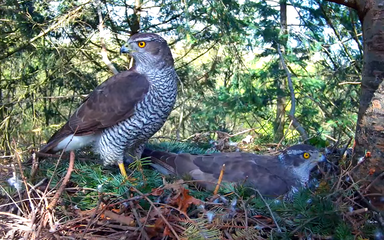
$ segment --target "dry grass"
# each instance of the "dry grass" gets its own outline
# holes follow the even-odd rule
[[[52,184],[52,179],[43,179],[35,185],[21,173],[28,169],[21,163],[16,152],[15,166],[0,165],[1,177],[0,220],[0,233],[3,239],[136,239],[215,239],[264,239],[268,237],[302,239],[310,235],[313,239],[334,239],[343,235],[342,230],[356,239],[372,238],[384,226],[380,209],[369,200],[369,184],[354,180],[352,175],[353,167],[347,164],[345,159],[340,162],[341,156],[337,155],[328,156],[328,160],[333,163],[322,167],[313,175],[321,181],[315,191],[307,191],[291,203],[282,203],[281,201],[265,200],[256,195],[243,195],[236,191],[228,195],[214,195],[206,193],[204,198],[195,196],[195,192],[190,192],[186,187],[186,182],[181,180],[169,183],[163,179],[163,184],[143,193],[138,187],[131,185],[125,194],[119,195],[94,189],[86,189],[81,186],[71,186],[72,182],[64,182],[64,176],[58,184]],[[97,194],[97,200],[91,208],[84,210],[78,208],[73,196],[85,190]],[[23,187],[18,190],[7,187],[5,182],[14,175],[14,171],[22,178],[20,183]],[[333,218],[337,226],[328,227],[326,222]],[[318,209],[330,203],[330,211]],[[57,204],[51,204],[57,196]],[[63,194],[59,193],[62,185]],[[70,204],[66,199],[71,199]],[[121,185],[127,184],[121,181]]]

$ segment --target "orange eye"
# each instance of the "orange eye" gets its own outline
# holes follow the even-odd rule
[[[303,154],[303,157],[306,159],[310,158],[310,154],[306,152]]]
[[[140,41],[139,43],[138,41],[138,45],[140,48],[144,48],[146,46],[146,42],[142,41]]]

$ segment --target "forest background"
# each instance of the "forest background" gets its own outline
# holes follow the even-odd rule
[[[119,49],[134,32],[155,32],[167,39],[172,49],[180,79],[178,100],[172,114],[157,136],[170,139],[185,140],[197,133],[207,133],[211,135],[218,131],[234,134],[247,130],[254,138],[256,143],[277,143],[290,144],[308,140],[321,146],[337,143],[347,143],[354,135],[356,126],[363,55],[361,26],[356,12],[343,6],[323,1],[256,1],[149,1],[145,2],[105,1],[101,2],[79,1],[43,1],[29,2],[5,1],[1,8],[0,57],[2,63],[0,70],[0,148],[5,156],[11,154],[12,141],[16,141],[18,147],[24,149],[39,147],[64,123],[90,91],[113,74],[101,55],[107,56],[119,72],[128,68],[129,62],[126,57],[119,55]],[[292,106],[295,106],[295,122],[289,117]],[[243,138],[244,134],[230,139],[235,142]],[[287,72],[291,75],[291,86],[287,80]],[[294,105],[291,96],[293,92],[296,101]],[[282,64],[283,57],[287,70]],[[103,22],[103,29],[98,27]]]
[[[352,0],[334,1],[315,0],[263,1],[235,0],[148,1],[100,0],[27,1],[5,0],[0,3],[0,162],[18,157],[19,152],[28,157],[31,150],[39,148],[68,118],[93,89],[115,73],[129,68],[133,60],[119,54],[119,49],[132,34],[139,32],[155,32],[165,38],[171,47],[180,81],[177,103],[166,123],[153,139],[172,142],[193,141],[206,144],[223,139],[238,143],[249,134],[251,141],[244,151],[258,151],[260,145],[288,145],[305,141],[317,146],[355,147],[354,165],[363,162],[357,172],[357,179],[371,178],[371,182],[365,182],[365,190],[373,190],[377,197],[384,192],[383,175],[384,133],[384,102],[383,93],[384,61],[382,55],[384,50],[383,5],[377,1]],[[352,223],[354,232],[343,224],[349,213],[344,213],[348,201],[355,203],[354,193],[355,184],[346,183],[348,191],[340,190],[345,196],[331,200],[339,206],[343,215],[337,228],[332,222],[334,210],[326,211],[318,207],[298,225],[307,226],[315,218],[331,232],[339,232],[341,237],[357,233],[363,221],[367,221],[366,214]],[[336,191],[343,188],[340,183],[349,177],[349,171],[341,172]],[[368,203],[377,219],[381,219],[378,209]],[[325,232],[315,223],[309,231]],[[297,212],[309,205],[304,197]],[[102,179],[103,173],[91,170],[96,179]],[[95,203],[83,201],[85,209]],[[287,230],[297,230],[294,224]],[[322,214],[327,215],[325,219],[317,217]]]

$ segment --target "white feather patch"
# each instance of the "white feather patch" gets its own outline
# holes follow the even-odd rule
[[[62,140],[54,149],[54,151],[58,151],[64,149],[64,147],[66,151],[70,151],[78,149],[87,145],[88,145],[96,140],[100,136],[96,135],[76,136],[73,135],[73,133]]]

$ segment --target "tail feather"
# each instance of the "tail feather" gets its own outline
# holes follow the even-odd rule
[[[176,174],[175,165],[175,159],[177,158],[177,154],[166,152],[153,150],[146,148],[145,148],[142,154],[142,158],[150,158],[152,163],[152,167],[153,167],[160,172],[167,175],[174,174],[172,175]]]

